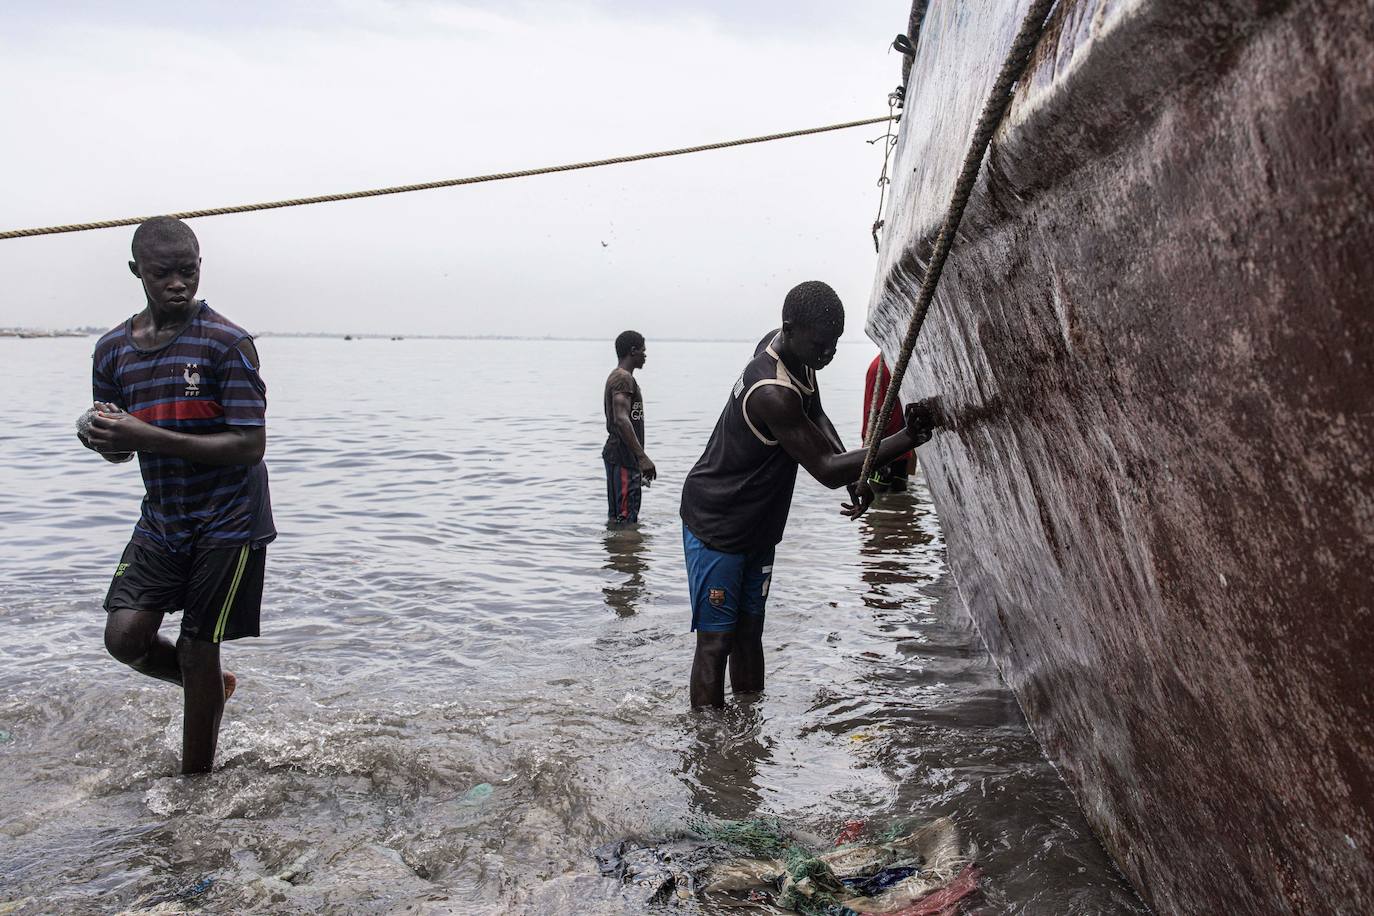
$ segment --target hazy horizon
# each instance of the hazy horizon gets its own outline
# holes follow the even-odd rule
[[[6,173],[24,177],[3,190],[3,229],[328,193],[553,164],[714,141],[882,115],[900,68],[887,43],[906,25],[908,2],[728,4],[718,0],[681,4],[621,0],[533,3],[318,0],[309,4],[141,2],[112,9],[93,2],[20,3],[8,11],[0,73],[26,90],[0,98],[0,112],[21,139],[0,151]],[[243,326],[258,332],[602,338],[631,325],[652,338],[746,339],[777,317],[785,291],[800,280],[826,279],[847,303],[847,337],[860,337],[876,259],[869,230],[877,208],[881,126],[670,159],[461,188],[192,221],[205,257],[200,295]],[[132,228],[0,241],[0,327],[111,327],[143,305],[138,284],[125,267]]]
[[[473,334],[420,333],[404,334],[322,330],[283,331],[270,329],[252,331],[255,338],[286,338],[333,339],[337,338],[407,340],[494,340],[572,342],[613,342],[613,338],[559,335]],[[108,327],[86,326],[56,328],[0,326],[0,338],[15,338],[14,332],[34,332],[36,339],[84,336],[98,338],[122,322],[117,322]],[[669,335],[646,338],[649,343],[757,343],[756,336],[698,337]],[[848,332],[838,343],[842,345],[868,345],[867,338]]]

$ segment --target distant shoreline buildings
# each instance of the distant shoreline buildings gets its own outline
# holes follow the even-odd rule
[[[417,334],[397,335],[381,333],[299,332],[280,332],[268,331],[253,335],[257,338],[312,338],[358,340],[466,340],[489,341],[549,341],[572,342],[598,341],[602,338],[561,336],[475,335]],[[0,327],[0,338],[36,338],[41,339],[83,337],[98,337],[110,329],[105,327],[83,327],[59,330],[34,328]],[[654,337],[659,341],[667,343],[752,343],[748,338],[706,338]],[[840,343],[872,345],[866,338],[851,338]]]
[[[0,338],[6,337],[25,338],[55,338],[97,336],[109,329],[103,328],[87,327],[61,330],[26,328],[20,328],[0,327]]]

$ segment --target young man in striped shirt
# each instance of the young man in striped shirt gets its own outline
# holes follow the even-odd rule
[[[136,452],[146,489],[140,518],[117,566],[105,602],[105,644],[113,657],[146,675],[181,685],[184,693],[183,773],[207,772],[212,768],[223,707],[236,685],[235,676],[221,669],[219,645],[225,640],[258,635],[267,543],[275,537],[265,465],[265,389],[251,335],[196,299],[201,260],[197,238],[183,221],[159,216],[141,223],[133,237],[131,271],[142,281],[147,307],[99,339],[92,361],[96,414],[81,441],[113,462]],[[182,611],[179,639],[174,643],[158,633],[165,614]]]

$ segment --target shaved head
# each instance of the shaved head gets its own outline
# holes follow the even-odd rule
[[[806,281],[795,286],[785,297],[782,312],[782,320],[804,327],[841,333],[844,325],[844,310],[840,298],[828,284],[820,281]]]
[[[199,245],[195,234],[185,222],[169,216],[156,216],[148,219],[139,224],[134,233],[132,243],[132,255],[135,262],[143,261],[154,249],[183,249],[187,246],[199,254]]]

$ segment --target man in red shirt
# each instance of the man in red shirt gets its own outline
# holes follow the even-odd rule
[[[907,489],[909,476],[915,469],[915,452],[911,451],[900,456],[884,467],[875,468],[869,480],[874,492],[902,492]],[[865,380],[862,431],[863,441],[867,441],[870,412],[873,408],[874,391],[877,386],[879,402],[877,406],[881,409],[881,401],[890,383],[891,375],[880,352],[868,367]],[[898,400],[893,409],[882,437],[893,435],[904,428],[903,404]]]

